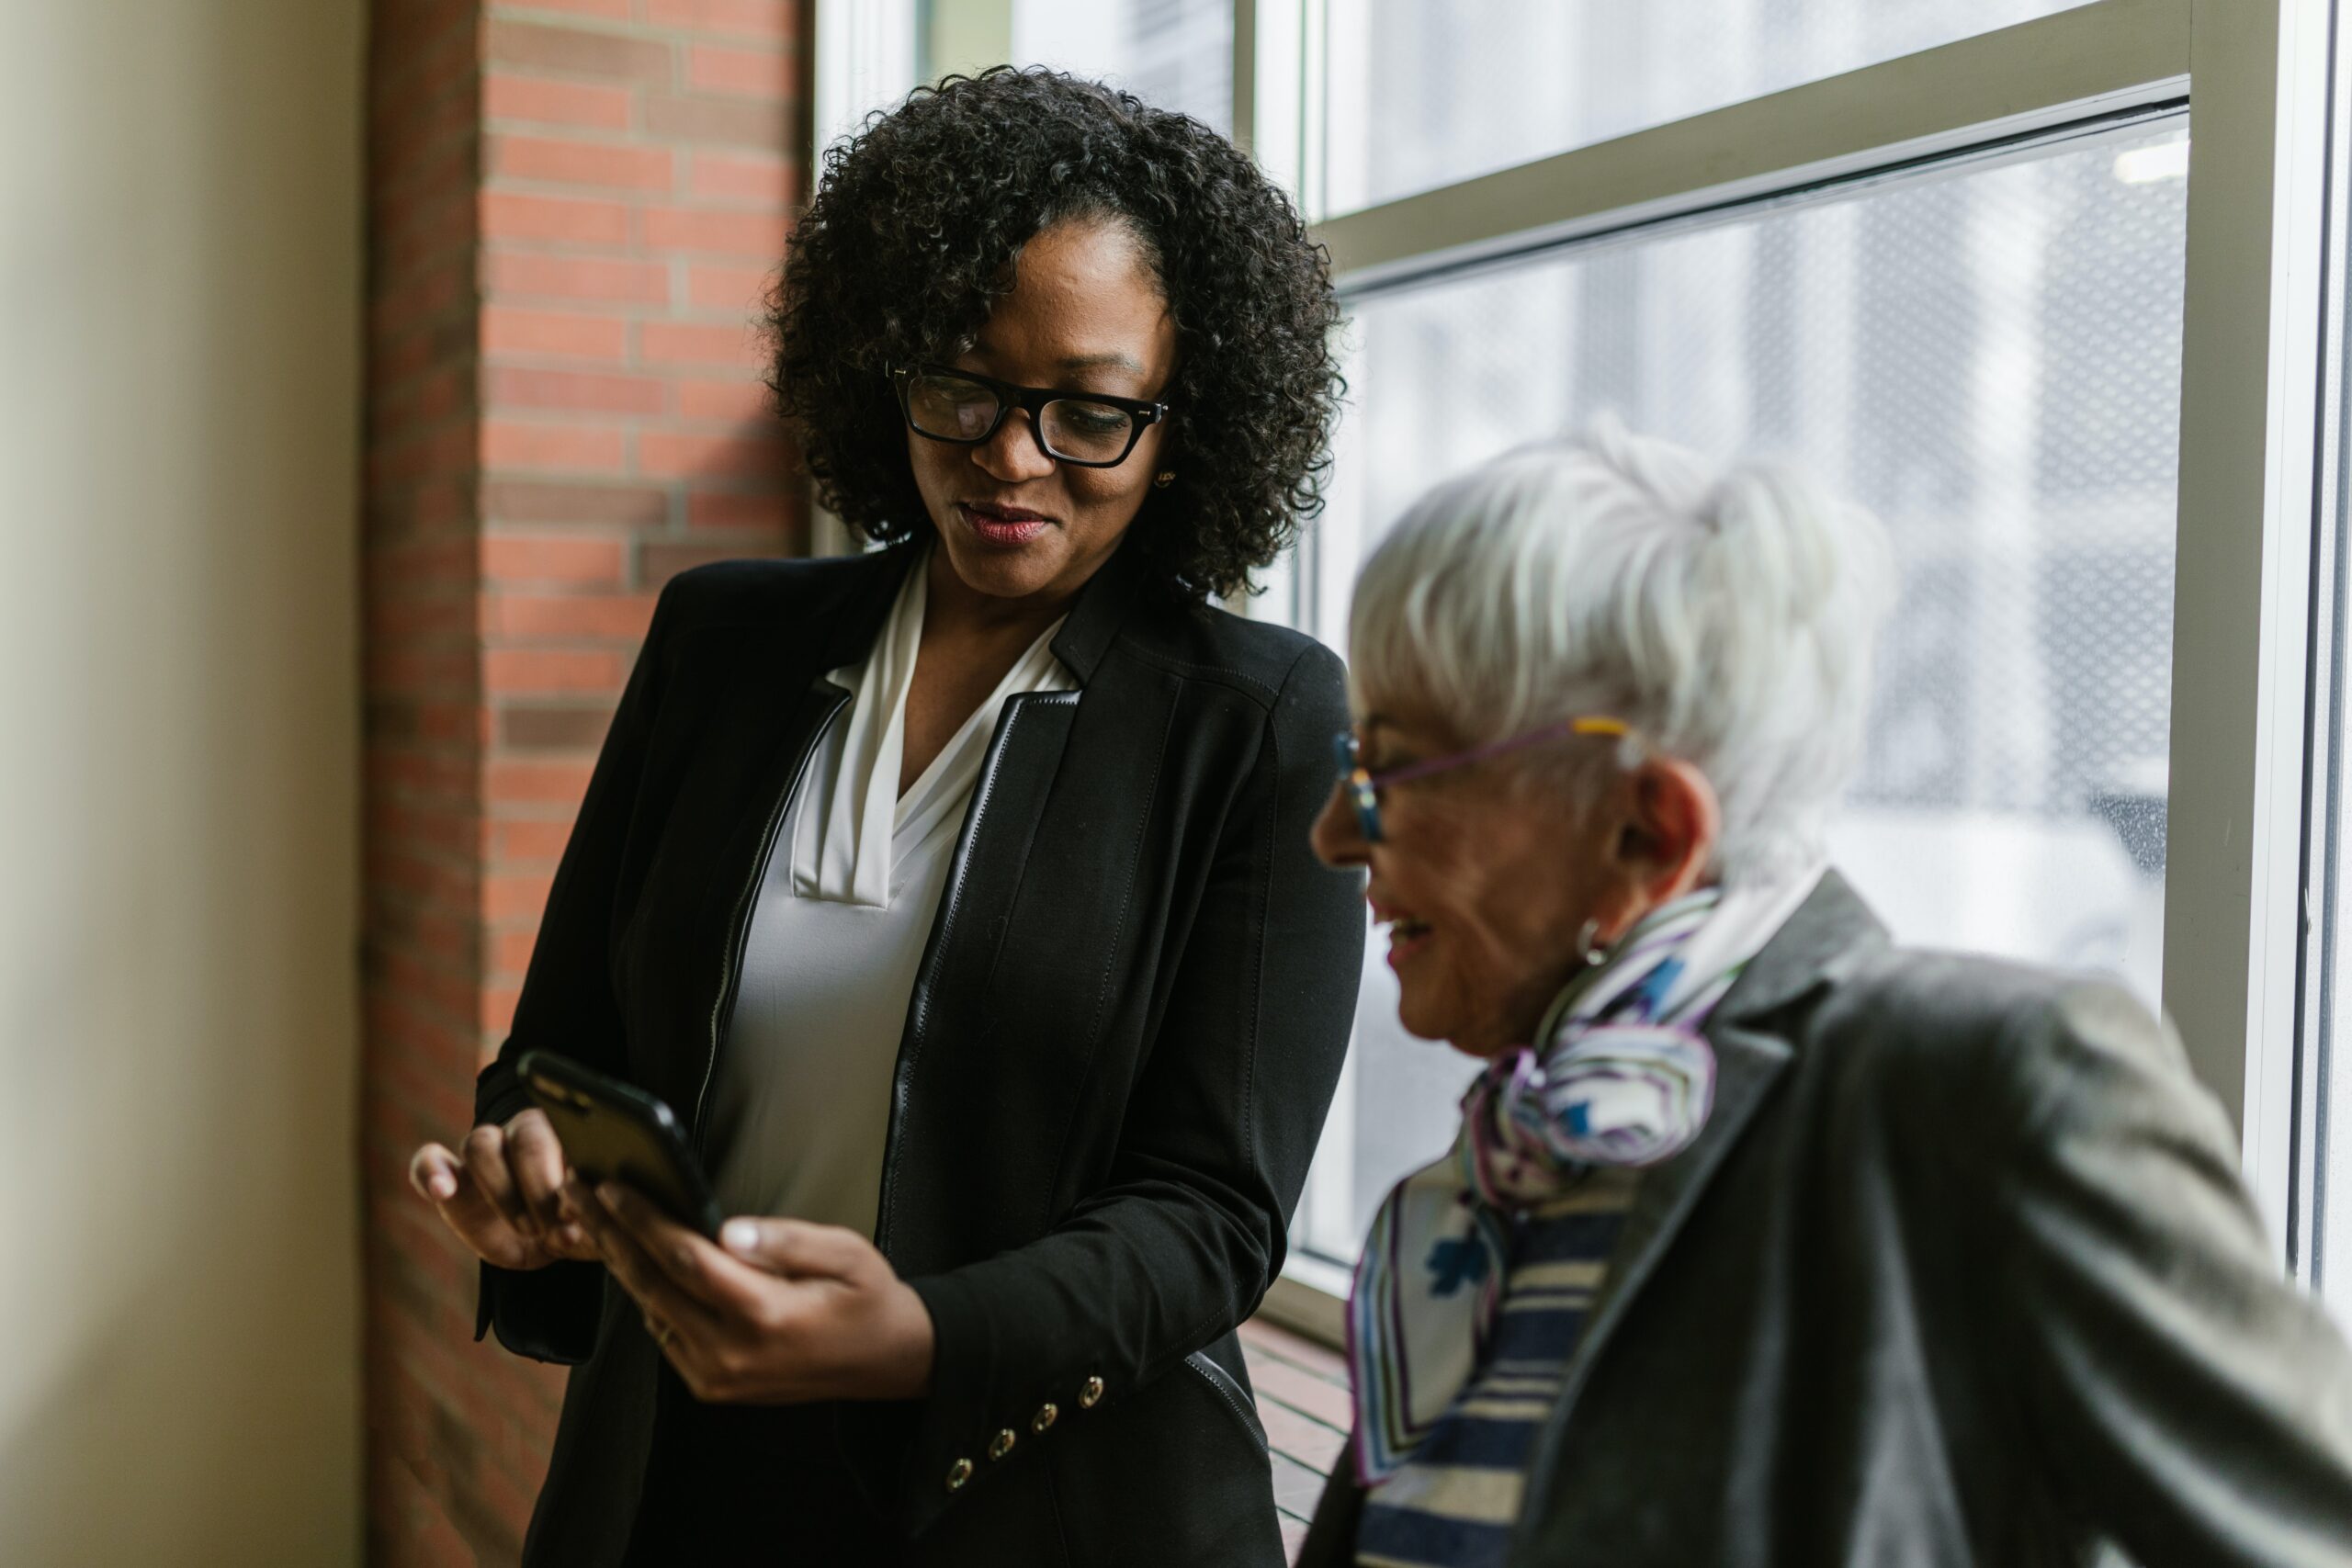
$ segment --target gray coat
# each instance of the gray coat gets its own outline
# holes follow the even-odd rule
[[[2107,1544],[2146,1564],[2352,1565],[2352,1358],[2336,1328],[2286,1280],[2241,1184],[2230,1127],[2192,1080],[2177,1039],[2116,987],[1976,960],[1899,951],[1849,887],[1833,873],[1753,963],[1708,1025],[1721,1075],[1712,1120],[1693,1147],[1646,1174],[1555,1412],[1537,1446],[1511,1565],[2035,1565],[2087,1562]],[[1350,1564],[1361,1496],[1345,1457],[1323,1497],[1301,1562],[1315,1568]]]

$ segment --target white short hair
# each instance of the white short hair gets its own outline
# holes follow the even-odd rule
[[[1441,716],[1469,744],[1521,735],[1576,715],[1604,713],[1625,720],[1701,770],[1717,791],[1724,818],[1715,867],[1727,883],[1792,869],[1821,856],[1822,823],[1858,762],[1869,700],[1871,653],[1893,598],[1893,573],[1884,532],[1866,513],[1831,502],[1786,468],[1756,462],[1722,468],[1686,448],[1634,435],[1611,420],[1574,437],[1521,447],[1434,488],[1407,513],[1364,566],[1355,589],[1350,631],[1351,669],[1360,712],[1407,705]]]

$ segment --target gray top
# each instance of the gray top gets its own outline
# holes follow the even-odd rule
[[[831,676],[853,694],[811,756],[768,863],[747,936],[744,969],[711,1100],[715,1194],[724,1213],[789,1216],[874,1234],[889,1117],[889,1093],[914,982],[983,758],[1007,698],[1021,692],[1069,689],[1073,682],[1048,646],[1060,622],[1044,631],[902,795],[904,712],[921,646],[929,572],[920,558],[910,570],[868,658]]]

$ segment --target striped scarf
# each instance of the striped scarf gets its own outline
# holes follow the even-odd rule
[[[1725,898],[1710,887],[1663,907],[1639,923],[1599,966],[1577,977],[1554,1004],[1537,1034],[1544,1048],[1516,1047],[1493,1058],[1464,1092],[1461,1130],[1449,1155],[1397,1184],[1376,1213],[1355,1272],[1346,1324],[1356,1406],[1354,1453],[1359,1478],[1368,1486],[1386,1479],[1411,1457],[1480,1366],[1499,1307],[1515,1215],[1566,1190],[1594,1167],[1643,1167],[1669,1159],[1696,1139],[1713,1105],[1715,1057],[1697,1031],[1786,910],[1784,899]],[[1750,914],[1770,916],[1760,933],[1745,931]]]

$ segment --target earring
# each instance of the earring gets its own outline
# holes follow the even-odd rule
[[[1171,483],[1177,476],[1171,471],[1160,471],[1153,480],[1154,487],[1163,489]]]
[[[1606,961],[1607,952],[1598,942],[1600,925],[1597,918],[1589,918],[1580,929],[1577,943],[1577,947],[1588,967],[1597,966]]]

